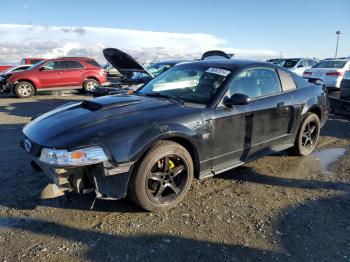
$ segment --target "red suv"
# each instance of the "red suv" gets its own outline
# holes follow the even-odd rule
[[[76,58],[69,57],[63,58],[51,59],[39,62],[28,69],[28,70],[11,74],[5,81],[5,85],[3,85],[3,91],[12,92],[18,97],[29,97],[35,94],[36,92],[54,90],[79,89],[88,92],[94,90],[96,87],[101,86],[110,85],[107,81],[106,72],[95,60],[87,58]]]

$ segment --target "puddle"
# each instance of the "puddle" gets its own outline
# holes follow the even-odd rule
[[[332,174],[329,170],[329,166],[333,163],[337,161],[339,159],[346,153],[346,149],[342,148],[330,148],[332,149],[328,149],[318,150],[312,153],[310,156],[317,160],[319,160],[320,164],[320,168],[322,172],[328,175]]]
[[[313,153],[306,157],[299,157],[293,160],[290,164],[290,169],[288,168],[286,174],[288,177],[295,178],[304,179],[312,174],[322,173],[327,176],[332,175],[329,169],[331,165],[342,157],[346,153],[346,149],[342,148],[333,148],[329,149],[316,150]]]

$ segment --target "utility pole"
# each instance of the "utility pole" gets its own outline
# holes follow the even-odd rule
[[[335,58],[337,58],[338,49],[339,37],[341,33],[341,31],[336,31],[337,38],[336,47],[335,54]]]

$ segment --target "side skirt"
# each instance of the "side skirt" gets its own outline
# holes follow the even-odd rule
[[[239,160],[228,162],[218,166],[213,167],[211,170],[207,170],[203,172],[200,173],[199,180],[203,180],[210,177],[214,176],[229,170],[242,165],[251,161],[255,160],[264,156],[270,155],[287,149],[293,147],[293,144],[284,144],[286,145],[277,146],[273,148],[260,152],[254,155],[250,156],[243,160]]]

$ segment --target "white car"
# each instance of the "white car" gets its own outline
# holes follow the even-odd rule
[[[350,59],[328,59],[319,62],[311,68],[305,71],[303,74],[304,77],[314,79],[321,79],[323,83],[327,88],[332,89],[340,89],[340,84],[343,79],[345,72],[350,69]]]
[[[279,59],[278,61],[274,62],[273,63],[278,65],[284,67],[302,77],[305,70],[310,68],[316,64],[318,63],[318,61],[314,59],[304,58],[287,58],[285,59]]]

